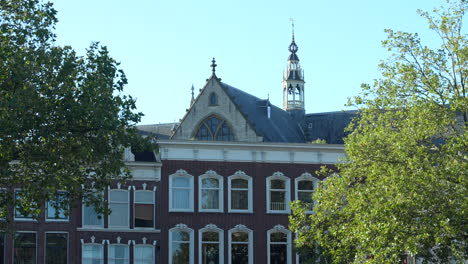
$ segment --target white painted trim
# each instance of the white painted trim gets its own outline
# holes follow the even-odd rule
[[[132,221],[133,227],[134,229],[138,229],[151,230],[155,228],[155,211],[156,206],[155,201],[155,192],[152,190],[134,190],[133,193],[133,212]],[[153,201],[152,199],[153,211],[152,213],[153,217],[153,227],[136,227],[135,224],[136,208],[135,208],[137,204],[150,204],[148,203],[141,203],[137,202],[136,197],[137,192],[145,192],[152,193],[152,195]]]
[[[81,262],[83,262],[83,258],[84,254],[83,255],[84,247],[87,246],[98,246],[100,249],[101,254],[100,263],[103,264],[105,259],[104,252],[104,243],[98,244],[100,243],[85,243],[81,245]],[[103,242],[105,241],[104,239]]]
[[[217,174],[216,172],[212,171],[207,171],[206,173],[198,177],[198,211],[200,212],[217,213],[225,211],[223,207],[224,203],[224,199],[223,201],[224,193],[224,186],[223,177]],[[217,209],[203,209],[202,206],[202,194],[203,188],[202,183],[203,179],[207,179],[208,178],[212,178],[218,180],[218,200],[219,208]],[[213,190],[215,189],[210,189]]]
[[[79,228],[75,229],[78,231],[93,232],[117,232],[136,233],[159,233],[162,231],[159,229],[125,229],[105,228],[88,228],[84,227],[86,228]]]
[[[298,200],[298,185],[300,181],[312,181],[313,183],[313,191],[309,192],[312,194],[314,193],[317,188],[320,182],[320,180],[309,173],[304,173],[299,177],[295,178],[295,200]],[[314,211],[306,211],[306,213],[310,214],[314,213]],[[315,204],[315,201],[314,202]]]
[[[270,263],[270,248],[271,242],[270,237],[272,233],[280,232],[287,235],[287,243],[286,247],[287,251],[287,264],[292,264],[292,238],[291,231],[286,229],[283,225],[277,225],[271,229],[267,231],[267,263]]]
[[[273,175],[266,178],[266,208],[266,212],[269,214],[290,214],[290,204],[291,200],[290,187],[290,178],[285,176],[284,175],[283,173],[279,172],[275,172]],[[285,210],[271,210],[270,207],[271,203],[270,182],[273,180],[281,180],[285,182]]]
[[[245,226],[241,224],[237,225],[228,231],[228,264],[232,264],[232,258],[231,254],[232,250],[232,233],[237,232],[241,232],[248,233],[249,241],[248,250],[248,254],[249,262],[245,264],[253,264],[253,256],[254,252],[253,247],[253,231]]]
[[[66,247],[67,251],[67,262],[65,263],[68,263],[70,259],[69,252],[70,248],[69,247],[69,234],[68,232],[58,231],[47,231],[45,232],[44,233],[44,263],[48,263],[46,262],[47,242],[47,234],[66,234],[67,236],[66,243],[67,243]]]
[[[241,171],[237,171],[235,174],[228,177],[228,212],[233,213],[252,213],[253,211],[253,181],[252,177],[248,176],[248,175]],[[240,179],[247,180],[248,182],[248,198],[247,196],[248,202],[248,210],[231,209],[231,181],[236,179]]]
[[[170,175],[169,178],[169,193],[168,191],[169,197],[169,204],[168,209],[169,207],[169,212],[194,212],[194,177],[183,170],[179,170],[175,173]],[[185,209],[177,209],[173,208],[172,193],[172,182],[173,178],[177,178],[175,177],[181,177],[188,178],[190,183],[189,205],[189,208]]]
[[[219,258],[218,262],[223,264],[224,260],[224,231],[213,224],[209,224],[204,227],[205,228],[199,229],[198,235],[199,239],[198,243],[199,247],[198,246],[199,258],[199,263],[201,264],[202,262],[202,233],[205,232],[217,232],[219,235],[219,239],[218,243],[219,247]]]
[[[111,197],[111,192],[126,192],[127,194],[127,222],[128,222],[127,226],[111,226],[110,222],[111,216],[112,218],[112,213],[108,215],[108,228],[121,229],[129,229],[130,225],[130,192],[129,190],[121,189],[110,189],[108,193],[108,203],[109,209],[111,206],[111,202],[110,195]],[[123,204],[123,202],[118,202],[118,204]],[[120,214],[119,217],[119,218],[123,218]]]
[[[172,243],[173,245],[172,236],[172,232],[175,232],[184,231],[189,233],[189,255],[190,261],[189,259],[189,264],[194,264],[194,233],[193,229],[189,228],[184,224],[178,224],[173,228],[169,229],[168,234],[169,247],[168,258],[169,264],[172,264],[172,254],[171,256],[172,250]]]

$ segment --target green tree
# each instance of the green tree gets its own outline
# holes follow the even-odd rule
[[[453,1],[431,13],[418,11],[427,21],[441,47],[432,49],[422,44],[417,34],[386,30],[389,38],[382,43],[391,53],[390,58],[380,64],[382,78],[375,81],[373,85],[362,85],[363,93],[350,101],[360,108],[359,114],[348,127],[351,133],[345,141],[346,159],[338,165],[339,175],[330,176],[323,182],[314,195],[316,201],[315,214],[307,216],[299,204],[294,205],[294,212],[290,220],[293,231],[298,232],[297,247],[304,252],[314,251],[314,241],[320,245],[324,257],[331,257],[332,263],[399,263],[407,253],[435,263],[446,263],[451,259],[461,263],[468,258],[468,194],[467,190],[468,184],[468,100],[467,96],[468,56],[467,36],[462,32],[462,20],[467,7],[467,1]],[[320,172],[330,175],[330,171],[324,169]]]
[[[124,148],[132,146],[141,149],[155,150],[157,146],[149,140],[139,137],[135,126],[143,114],[135,112],[135,100],[130,96],[123,95],[123,89],[127,79],[115,60],[110,57],[108,50],[97,43],[92,43],[85,56],[78,56],[70,46],[61,47],[55,44],[54,27],[57,21],[56,13],[51,3],[38,0],[0,0],[0,189],[0,218],[7,218],[13,207],[13,188],[22,188],[21,201],[16,205],[26,214],[37,216],[46,200],[53,200],[59,189],[67,192],[62,202],[56,204],[57,208],[66,206],[79,198],[99,206],[100,211],[105,212],[100,191],[104,190],[112,181],[124,179],[130,175],[122,159]]]

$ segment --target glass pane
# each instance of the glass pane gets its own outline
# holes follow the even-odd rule
[[[172,186],[175,187],[185,187],[190,188],[190,179],[185,177],[177,177],[172,179],[173,182]]]
[[[153,223],[154,207],[152,204],[135,204],[135,227],[153,227]]]
[[[83,208],[83,225],[88,226],[103,226],[103,217],[99,214],[95,212],[94,206],[88,206],[84,205]]]
[[[312,203],[313,199],[312,201],[312,193],[310,192],[298,192],[298,199],[301,201],[308,203]]]
[[[204,178],[202,181],[202,188],[218,188],[219,186],[219,181],[218,179],[210,178]]]
[[[298,189],[301,190],[313,190],[313,183],[312,181],[304,180],[303,181],[299,181],[298,184]]]
[[[212,140],[212,137],[210,133],[209,135],[208,129],[205,124],[202,124],[202,125],[197,132],[196,137],[196,139],[201,140]]]
[[[140,203],[154,203],[154,193],[150,191],[136,191],[135,194],[135,202]]]
[[[286,264],[287,262],[287,252],[286,245],[270,245],[270,263],[273,264]]]
[[[249,238],[248,233],[244,232],[235,232],[233,233],[232,234],[232,241],[235,242],[248,242],[249,240]]]
[[[207,123],[213,135],[214,134],[215,134],[217,130],[217,128],[220,122],[220,120],[214,117],[210,119],[205,123]]]
[[[36,263],[36,233],[16,233],[14,240],[14,264],[32,264]]]
[[[172,264],[189,264],[190,262],[190,250],[189,243],[172,243],[172,251],[171,255],[172,259]]]
[[[244,210],[248,210],[248,191],[231,191],[231,209]]]
[[[65,193],[61,192],[56,195],[56,199],[53,201],[48,201],[47,204],[47,219],[63,219],[61,220],[68,219],[68,217],[64,214],[66,214],[67,208],[62,208],[64,207],[68,207],[68,205],[64,204],[65,197]],[[59,207],[57,211],[55,207]]]
[[[134,247],[134,264],[152,264],[154,263],[153,258],[154,260],[154,248],[151,246],[138,246],[138,245]]]
[[[271,202],[279,202],[284,203],[285,201],[285,192],[283,191],[271,191]]]
[[[206,242],[207,241],[217,241],[215,242],[219,241],[219,233],[217,232],[203,232],[202,235],[202,241]]]
[[[202,190],[202,208],[205,209],[219,209],[219,191],[217,190]]]
[[[128,227],[129,225],[129,207],[128,203],[126,204],[110,204],[109,208],[113,211],[112,212],[109,216],[109,226]]]
[[[101,245],[84,245],[83,248],[83,258],[88,258],[101,259],[103,256],[103,249]]]
[[[109,258],[120,259],[128,259],[128,246],[118,245],[110,245],[109,248]]]
[[[173,208],[176,209],[190,209],[190,190],[182,189],[184,190],[177,189],[173,189],[172,198]]]
[[[232,244],[231,247],[231,259],[232,257],[231,263],[234,264],[244,264],[249,263],[248,260],[248,244]]]
[[[287,242],[287,234],[280,232],[274,232],[276,233],[271,233],[270,236],[270,241],[273,242]]]
[[[271,180],[271,183],[270,188],[273,189],[285,189],[285,181],[281,180]]]
[[[248,180],[242,179],[233,179],[231,182],[231,188],[243,188],[247,189],[248,187]]]
[[[67,255],[68,239],[68,235],[65,233],[46,233],[46,254],[45,259],[47,264],[60,264],[67,263]]]
[[[190,234],[188,232],[184,231],[173,231],[172,234],[172,240],[175,241],[190,241]]]
[[[128,193],[127,191],[119,190],[111,190],[110,193],[110,201],[113,202],[128,202],[129,196],[128,198]]]
[[[202,244],[202,264],[219,264],[219,244]]]

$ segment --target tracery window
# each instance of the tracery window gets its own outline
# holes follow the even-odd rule
[[[220,119],[214,116],[210,116],[202,122],[195,134],[195,138],[198,140],[205,140],[226,141],[234,141],[234,135],[232,130],[225,120]]]

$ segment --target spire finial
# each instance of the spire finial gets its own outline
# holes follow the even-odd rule
[[[215,72],[217,64],[214,62],[216,62],[214,57],[213,57],[211,66],[212,68],[213,76],[215,73]]]
[[[288,19],[291,21],[292,25],[292,38],[294,42],[294,24],[295,20],[292,18]]]
[[[194,102],[195,101],[194,94],[194,86],[192,83],[191,90],[191,98],[190,107]]]

